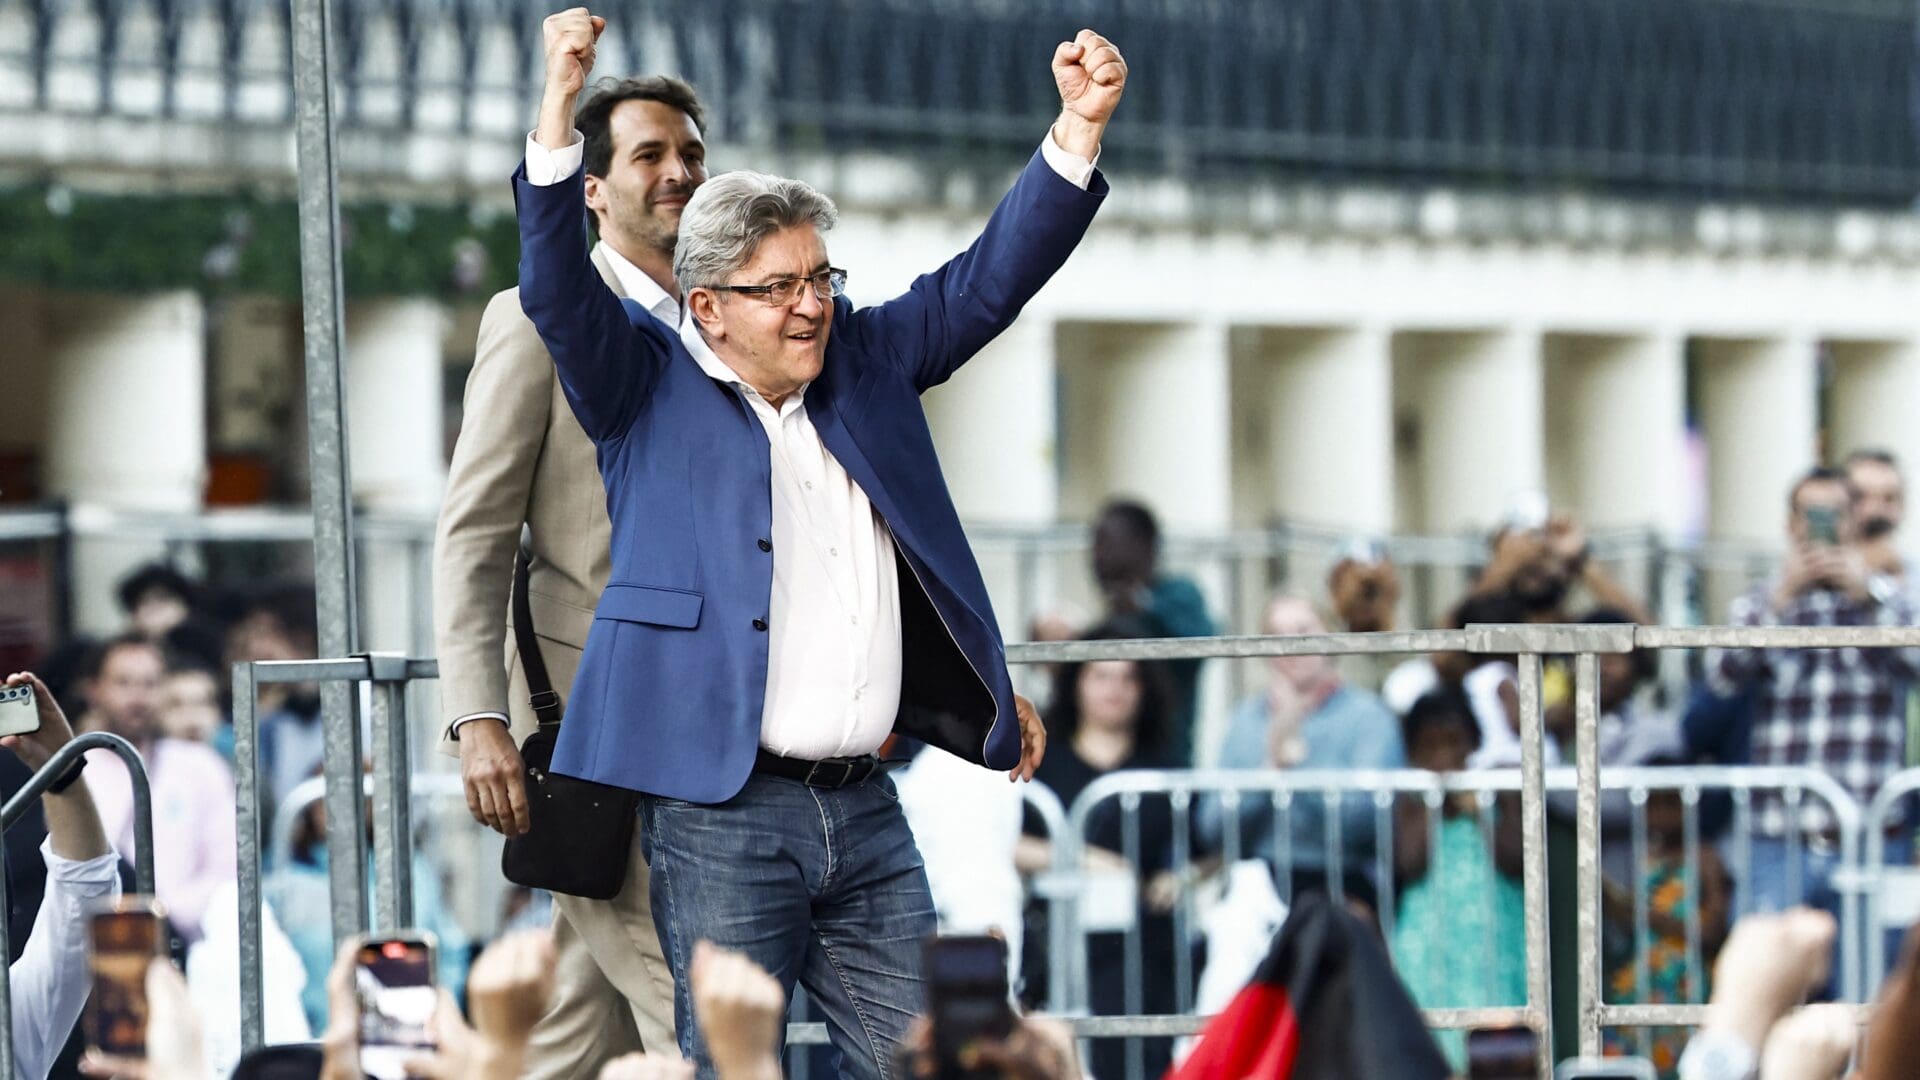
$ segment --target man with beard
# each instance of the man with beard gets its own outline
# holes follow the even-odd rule
[[[1713,692],[1728,697],[1752,691],[1752,764],[1813,767],[1827,771],[1863,805],[1870,803],[1887,777],[1902,766],[1905,735],[1905,691],[1920,664],[1920,649],[1742,649],[1709,651],[1705,666]],[[1778,574],[1733,602],[1728,623],[1741,626],[1903,626],[1912,624],[1912,612],[1902,594],[1872,572],[1855,544],[1857,507],[1843,472],[1822,468],[1807,473],[1791,490],[1788,553]],[[1804,800],[1798,813],[1802,842],[1790,843],[1788,808],[1778,793],[1755,796],[1752,881],[1758,910],[1780,910],[1802,901],[1838,913],[1831,877],[1840,860],[1838,823],[1823,800]],[[1802,882],[1802,896],[1788,895],[1789,880]],[[1796,873],[1788,863],[1797,847],[1800,864]]]
[[[1876,449],[1859,449],[1848,455],[1843,464],[1847,484],[1853,493],[1856,536],[1855,544],[1872,572],[1912,588],[1904,561],[1896,546],[1897,533],[1904,520],[1904,480],[1895,457],[1887,451]]]
[[[537,727],[526,670],[508,635],[510,590],[524,522],[529,533],[527,600],[553,693],[568,694],[610,566],[610,526],[594,448],[563,396],[553,362],[525,313],[516,287],[495,295],[484,315],[438,530],[434,564],[435,617],[445,728],[442,751],[460,756],[470,811],[476,820],[510,837],[527,832],[530,822],[519,744]],[[680,295],[672,267],[682,208],[706,177],[703,111],[692,88],[678,79],[657,76],[602,82],[584,99],[573,120],[584,141],[584,198],[600,233],[590,258],[601,282],[668,328],[680,325]],[[673,1054],[672,982],[653,927],[646,863],[636,849],[620,893],[609,902],[555,894],[558,967],[554,1000],[532,1036],[527,1077],[593,1076],[605,1061],[631,1051]]]

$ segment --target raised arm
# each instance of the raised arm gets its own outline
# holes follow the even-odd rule
[[[916,280],[905,294],[886,303],[846,314],[835,331],[869,339],[897,360],[921,392],[939,384],[1001,332],[1063,264],[1079,242],[1106,193],[1107,185],[1093,168],[1106,127],[1122,95],[1127,77],[1126,63],[1112,43],[1091,30],[1082,30],[1073,41],[1058,45],[1051,64],[1063,107],[1042,145],[972,245],[944,265]]]
[[[660,333],[636,330],[634,313],[607,286],[590,260],[585,223],[582,140],[572,126],[573,109],[594,61],[594,45],[606,22],[581,7],[548,16],[543,25],[547,74],[537,126],[529,140],[527,159],[513,177],[521,244],[519,275],[521,305],[551,353],[566,397],[587,434],[598,442],[623,434],[660,371],[671,346]]]

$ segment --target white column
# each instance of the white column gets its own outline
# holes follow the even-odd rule
[[[1829,460],[1836,464],[1848,454],[1862,448],[1884,449],[1896,455],[1909,478],[1920,468],[1920,423],[1914,423],[1914,406],[1920,402],[1920,346],[1913,341],[1835,341],[1829,343],[1833,377],[1830,384],[1827,442]]]
[[[1782,539],[1788,491],[1793,481],[1817,461],[1816,351],[1813,342],[1799,337],[1764,339],[1701,338],[1695,342],[1697,393],[1700,422],[1707,442],[1710,533],[1717,538],[1775,543]]]
[[[1377,534],[1393,528],[1393,418],[1392,367],[1388,336],[1376,327],[1345,328],[1245,328],[1234,333],[1233,440],[1235,518],[1241,525],[1259,525],[1275,517]]]
[[[1667,335],[1625,337],[1554,334],[1545,339],[1546,479],[1554,508],[1570,510],[1591,528],[1645,527],[1670,532],[1681,527],[1685,445],[1685,367],[1682,341]]]
[[[205,470],[205,313],[199,297],[188,291],[137,297],[54,295],[47,299],[49,374],[46,477],[51,493],[72,500],[132,509],[189,510],[200,506]]]
[[[962,519],[969,523],[1045,525],[1055,520],[1059,501],[1055,420],[1055,326],[1050,320],[1024,317],[963,367],[954,377],[922,398],[950,492]]]
[[[1394,335],[1392,346],[1396,421],[1412,436],[1398,445],[1396,480],[1401,530],[1418,532],[1453,532],[1486,527],[1501,520],[1518,494],[1543,487],[1541,343],[1539,335],[1525,329],[1485,332],[1410,332]]]
[[[206,461],[204,308],[198,296],[187,291],[135,297],[43,294],[46,368],[45,475],[48,494],[78,503],[125,510],[187,512],[201,506]],[[157,539],[93,536],[75,543],[71,573],[76,584],[74,618],[80,633],[111,634],[124,624],[112,590],[125,572],[164,553]]]
[[[355,495],[367,508],[430,513],[436,509],[445,478],[442,359],[448,318],[438,302],[419,299],[391,299],[357,302],[348,309],[346,355],[350,461]]]
[[[1155,510],[1167,531],[1216,531],[1230,524],[1232,471],[1229,439],[1230,353],[1224,328],[1216,325],[1116,324],[1074,324],[1060,329],[1060,351],[1066,379],[1062,439],[1065,465],[1061,502],[1064,515],[1086,519],[1111,496],[1137,497]]]

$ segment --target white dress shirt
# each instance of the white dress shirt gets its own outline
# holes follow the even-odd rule
[[[80,1016],[92,987],[89,963],[89,914],[97,903],[120,896],[118,856],[113,852],[85,861],[68,860],[52,852],[50,837],[40,847],[48,873],[41,905],[22,955],[10,968],[13,1045],[17,1074],[28,1080],[44,1080]]]
[[[745,383],[710,347],[691,318],[682,318],[681,340],[705,374],[735,389],[764,427],[770,444],[773,580],[767,613],[769,657],[760,742],[764,748],[785,756],[808,759],[863,755],[877,751],[891,732],[899,710],[902,663],[898,574],[893,538],[865,494],[823,444],[804,407],[805,386],[774,406]],[[551,151],[529,135],[525,163],[528,183],[543,187],[569,177],[582,166],[584,142],[577,130],[569,147]],[[1042,141],[1041,156],[1055,172],[1084,190],[1091,181],[1095,163],[1065,150],[1050,135]]]

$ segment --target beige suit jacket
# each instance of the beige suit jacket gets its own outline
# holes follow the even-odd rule
[[[594,448],[565,400],[549,353],[521,308],[517,287],[494,295],[482,318],[474,364],[465,389],[462,427],[457,440],[437,530],[433,564],[434,615],[442,707],[439,735],[441,752],[457,756],[458,746],[446,738],[447,726],[455,719],[481,712],[507,713],[517,743],[537,726],[511,631],[510,596],[514,562],[525,524],[530,534],[530,607],[549,677],[563,700],[570,688],[599,598],[610,571],[610,525]],[[615,294],[625,294],[599,246],[592,259]]]

